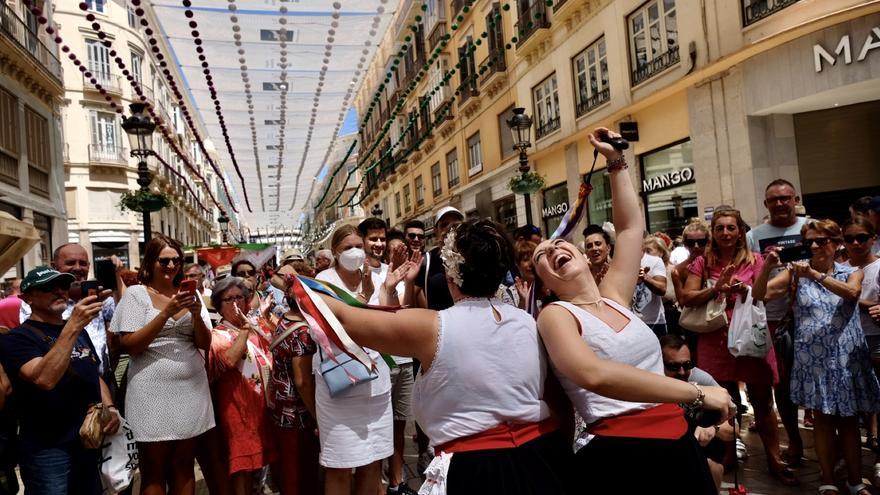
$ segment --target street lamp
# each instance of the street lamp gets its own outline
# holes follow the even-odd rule
[[[513,149],[519,150],[519,170],[523,177],[529,172],[529,164],[526,150],[531,147],[530,136],[532,121],[531,117],[525,114],[525,108],[517,107],[512,110],[514,115],[506,122],[510,128],[513,139]],[[526,214],[526,222],[531,225],[532,221],[531,201],[529,193],[524,193],[524,198]]]
[[[375,204],[371,211],[371,215],[376,218],[381,218],[383,211],[379,206],[378,202],[377,204]]]
[[[222,238],[222,243],[223,245],[227,244],[227,238],[229,229],[229,225],[230,219],[226,215],[225,211],[221,211],[220,217],[218,219],[219,226]]]
[[[140,187],[141,191],[148,192],[152,177],[146,162],[147,157],[153,154],[152,145],[153,134],[156,125],[148,116],[143,113],[146,105],[142,103],[133,103],[129,105],[131,116],[123,120],[122,127],[128,136],[131,149],[130,156],[138,158],[137,183]],[[152,236],[150,213],[146,208],[143,213],[144,247]]]

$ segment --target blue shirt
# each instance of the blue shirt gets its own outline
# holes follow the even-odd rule
[[[19,420],[21,447],[26,452],[55,447],[69,447],[78,441],[78,432],[90,405],[101,401],[99,378],[99,358],[85,330],[80,331],[70,355],[70,365],[68,370],[52,390],[43,390],[20,377],[19,373],[22,366],[36,358],[44,357],[60,335],[63,325],[40,322],[30,319],[0,339],[0,360],[13,385],[17,415]],[[44,340],[42,336],[25,325],[34,327],[42,331],[51,343]]]

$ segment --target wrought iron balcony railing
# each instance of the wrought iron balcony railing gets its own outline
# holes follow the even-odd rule
[[[517,42],[518,47],[522,46],[530,36],[540,29],[550,27],[550,23],[547,17],[547,10],[545,0],[532,0],[527,9],[519,12],[518,20],[515,26],[515,31],[518,37]]]
[[[62,83],[62,67],[58,58],[39,38],[36,32],[29,29],[26,25],[5,2],[0,2],[0,33],[10,39],[29,55],[36,64],[45,68],[60,86]]]

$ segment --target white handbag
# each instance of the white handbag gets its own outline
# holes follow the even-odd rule
[[[116,411],[110,411],[120,417],[120,427],[115,435],[105,435],[101,450],[100,467],[104,493],[116,493],[122,491],[130,485],[138,468],[138,452],[137,445],[130,427],[126,420]]]
[[[754,303],[750,287],[744,299],[737,298],[732,314],[728,334],[728,349],[734,357],[748,357],[765,358],[769,352],[772,344],[768,328],[765,308],[763,302],[759,301]]]

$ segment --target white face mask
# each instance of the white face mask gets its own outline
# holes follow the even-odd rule
[[[361,268],[364,264],[366,257],[365,251],[360,248],[351,248],[339,254],[338,259],[339,264],[345,269],[349,271],[355,271]]]

